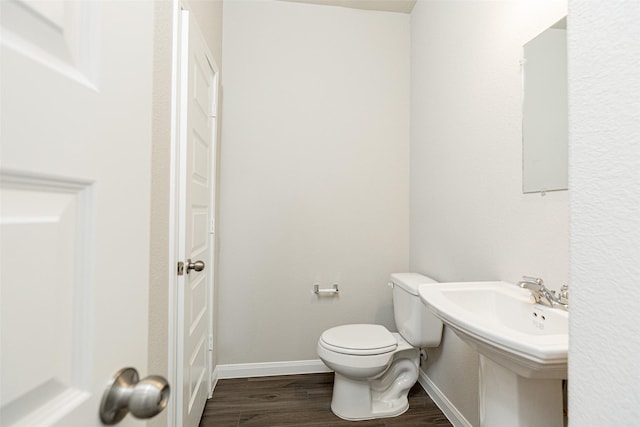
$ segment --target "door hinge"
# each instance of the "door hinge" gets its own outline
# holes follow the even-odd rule
[[[213,336],[211,335],[209,335],[208,350],[211,351],[213,350]]]
[[[177,265],[177,275],[180,276],[184,275],[184,262],[180,261]]]
[[[210,224],[210,229],[209,233],[212,234],[216,233],[215,232],[215,220],[216,219],[212,218]]]

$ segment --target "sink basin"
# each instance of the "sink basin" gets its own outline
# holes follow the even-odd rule
[[[459,337],[496,362],[527,378],[567,378],[568,330],[568,312],[534,303],[530,291],[505,282],[457,282],[422,286],[419,290],[420,297],[427,307],[440,319],[454,330]]]
[[[479,352],[479,391],[480,427],[527,426],[563,427],[562,380],[567,377],[568,333],[568,312],[535,303],[530,291],[505,282],[454,282],[422,285],[419,289],[420,298],[430,311],[462,339]]]

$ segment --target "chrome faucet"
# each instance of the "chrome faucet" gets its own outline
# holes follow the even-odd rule
[[[536,303],[545,305],[554,308],[559,308],[564,310],[568,310],[568,285],[563,285],[558,297],[554,290],[547,289],[544,285],[543,279],[527,276],[523,276],[523,280],[518,282],[517,285],[522,288],[530,290]]]
[[[542,278],[538,278],[527,276],[523,276],[523,280],[518,282],[517,285],[522,288],[529,289],[534,297],[536,303],[541,303],[541,290],[545,289]]]

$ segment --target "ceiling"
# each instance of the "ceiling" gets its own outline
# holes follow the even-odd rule
[[[282,0],[286,1],[324,5],[338,6],[351,8],[371,10],[385,11],[407,13],[411,12],[417,0]]]

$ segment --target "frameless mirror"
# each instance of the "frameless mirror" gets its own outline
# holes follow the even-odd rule
[[[568,120],[567,75],[566,17],[524,45],[524,69],[523,124],[523,193],[543,192],[568,189]]]

